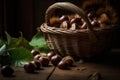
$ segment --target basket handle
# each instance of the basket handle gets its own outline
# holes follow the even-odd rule
[[[57,2],[53,4],[54,5],[49,6],[47,10],[46,11],[45,20],[48,26],[50,24],[49,20],[56,9],[60,9],[69,11],[75,13],[76,13],[81,16],[84,20],[86,22],[88,31],[90,31],[89,37],[92,39],[92,42],[94,37],[94,41],[97,40],[95,35],[91,24],[88,18],[85,14],[83,10],[75,5],[69,2]]]
[[[93,30],[91,26],[91,24],[89,20],[82,9],[69,2],[58,2],[54,4],[49,7],[46,11],[45,20],[48,25],[50,24],[49,19],[50,19],[52,14],[53,14],[56,9],[61,9],[73,12],[73,13],[77,13],[78,14],[84,19],[87,24],[88,29]]]

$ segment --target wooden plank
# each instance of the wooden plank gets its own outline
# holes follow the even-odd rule
[[[73,67],[69,70],[63,70],[56,68],[55,72],[53,74],[50,79],[51,80],[87,80],[88,76],[91,74],[96,73],[94,72],[99,72],[101,75],[103,79],[101,80],[120,80],[120,68],[111,67],[107,65],[98,64],[92,63],[87,63],[83,64],[77,63],[76,67]]]
[[[120,80],[120,62],[119,64],[120,58],[119,59],[120,55],[120,51],[116,50],[118,51],[114,51],[114,53],[110,53],[104,56],[98,58],[93,61],[89,61],[82,63],[78,62],[80,61],[74,63],[75,67],[70,67],[70,70],[62,70],[57,67],[49,79],[50,80],[87,80],[88,76],[96,72],[99,72],[101,74],[102,78],[102,80]],[[49,74],[50,74],[54,67],[52,66],[48,67],[43,67],[43,70],[36,71],[38,72],[34,74],[29,74],[25,72],[23,68],[15,67],[14,68],[15,72],[14,75],[16,76],[12,77],[7,78],[2,76],[0,72],[0,80],[39,80],[37,79],[42,80],[46,80]],[[1,67],[0,70],[1,72]]]
[[[11,77],[3,77],[1,73],[0,74],[0,80],[46,80],[46,78],[49,74],[53,68],[54,67],[45,67],[41,70],[39,70],[34,73],[26,73],[24,70],[24,68],[14,67],[13,66],[14,71],[15,71],[13,75],[15,76]],[[1,72],[1,67],[0,70]]]

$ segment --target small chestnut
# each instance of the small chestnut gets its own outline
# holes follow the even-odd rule
[[[65,57],[61,60],[68,64],[68,66],[73,66],[74,60],[71,56],[67,56]]]
[[[87,15],[90,20],[93,20],[95,17],[95,13],[91,11],[91,13],[90,11]]]
[[[67,15],[63,15],[63,16],[59,18],[60,22],[67,21],[69,21],[69,17]]]
[[[35,69],[38,70],[41,68],[41,62],[40,64],[39,60],[35,60],[31,62],[35,65]]]
[[[80,25],[76,24],[77,23],[72,23],[70,29],[71,30],[73,30],[80,29]]]
[[[55,66],[59,65],[58,64],[62,59],[63,58],[59,55],[57,54],[52,57],[51,58],[51,63]]]
[[[68,63],[65,63],[67,62],[62,60],[58,63],[57,67],[60,69],[69,69],[69,67]]]
[[[80,29],[87,29],[87,25],[85,21],[81,26]]]
[[[79,24],[77,25],[82,25],[82,19],[80,17],[76,17],[70,20],[70,24],[75,23]]]
[[[69,21],[64,21],[60,24],[60,28],[62,28],[66,29],[70,28],[71,25],[70,25]]]
[[[50,25],[52,26],[59,27],[60,23],[60,21],[58,17],[54,17],[50,18]]]
[[[50,60],[51,58],[51,57],[55,55],[56,53],[53,51],[52,51],[48,53],[47,56]]]
[[[27,62],[29,63],[24,64],[23,69],[24,67],[25,72],[29,73],[33,73],[35,70],[35,64],[31,62]]]
[[[97,20],[93,20],[91,23],[92,26],[95,27],[99,27],[100,25],[98,21]]]
[[[39,59],[39,61],[42,65],[43,66],[45,67],[49,65],[49,58],[45,56],[41,56]]]
[[[7,65],[3,65],[5,66],[2,66],[1,70],[1,74],[6,77],[9,77],[13,75],[14,71],[14,70],[11,66]]]
[[[32,49],[31,54],[33,54],[33,56],[38,55],[36,54],[40,54],[39,51],[35,50],[33,50]]]
[[[40,60],[38,59],[42,56],[39,54],[38,54],[36,55],[35,55],[33,60]]]

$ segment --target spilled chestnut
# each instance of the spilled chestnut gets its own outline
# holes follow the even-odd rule
[[[60,69],[69,69],[69,66],[67,62],[62,60],[58,63],[57,67]]]
[[[72,57],[71,56],[67,56],[65,57],[58,63],[57,67],[60,69],[69,69],[69,67],[73,66],[74,61]]]
[[[1,70],[1,74],[6,77],[9,77],[13,75],[14,71],[14,70],[11,66],[7,65],[3,65],[5,66],[2,66]]]
[[[71,56],[67,56],[65,57],[61,60],[68,64],[68,66],[73,66],[74,60]]]
[[[31,62],[35,65],[35,70],[40,70],[41,66],[41,62],[40,64],[39,60],[35,60]]]
[[[30,73],[34,73],[35,69],[35,64],[33,62],[29,62],[25,64],[24,63],[23,69],[24,67],[25,72]]]
[[[39,59],[41,56],[42,55],[38,54],[34,56],[33,60],[39,60]]]
[[[51,63],[55,66],[59,65],[58,64],[62,59],[63,58],[59,55],[57,54],[52,57],[51,58]]]
[[[49,58],[46,56],[42,56],[39,58],[39,62],[43,65],[41,66],[47,67],[49,64]]]
[[[36,54],[40,54],[39,51],[35,50],[33,50],[32,49],[31,54],[33,54],[33,56],[38,55]]]
[[[48,58],[51,59],[51,57],[55,55],[56,53],[54,51],[50,51],[47,55]]]

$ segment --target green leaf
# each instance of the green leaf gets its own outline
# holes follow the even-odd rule
[[[7,32],[5,32],[7,39],[7,46],[8,48],[12,48],[16,47],[17,38],[14,38],[10,36]]]
[[[24,61],[20,60],[21,61],[15,61],[15,63],[13,65],[16,67],[23,67],[24,65],[24,64],[28,63],[28,61]]]
[[[32,39],[29,43],[31,43],[29,44],[35,48],[33,49],[36,49],[42,52],[49,52],[50,49],[49,49],[43,36],[41,32],[37,32],[36,35],[34,35]]]
[[[0,47],[1,47],[7,42],[1,38],[0,39]]]
[[[8,50],[7,52],[6,44],[4,44],[0,49],[0,64],[2,65],[11,64],[11,60]]]
[[[7,41],[7,45],[8,49],[10,49],[18,47],[22,47],[26,48],[30,50],[32,50],[33,47],[29,44],[29,43],[22,35],[22,34],[21,32],[21,36],[18,38],[11,37],[6,31]]]
[[[0,55],[5,56],[10,54],[7,52],[6,44],[4,44],[0,49]]]
[[[13,65],[16,65],[17,67],[16,63],[20,64],[17,62],[21,62],[21,61],[25,62],[33,60],[33,56],[30,51],[30,50],[27,49],[23,47],[18,47],[20,48],[16,48],[9,50],[9,51],[12,61]],[[19,65],[18,64],[18,66],[19,66]]]
[[[26,48],[30,50],[32,50],[32,48],[33,48],[25,38],[21,37],[19,37],[16,42],[16,47],[22,47]]]
[[[13,38],[6,32],[5,32],[7,39],[7,43],[8,45],[12,43],[13,42]]]

